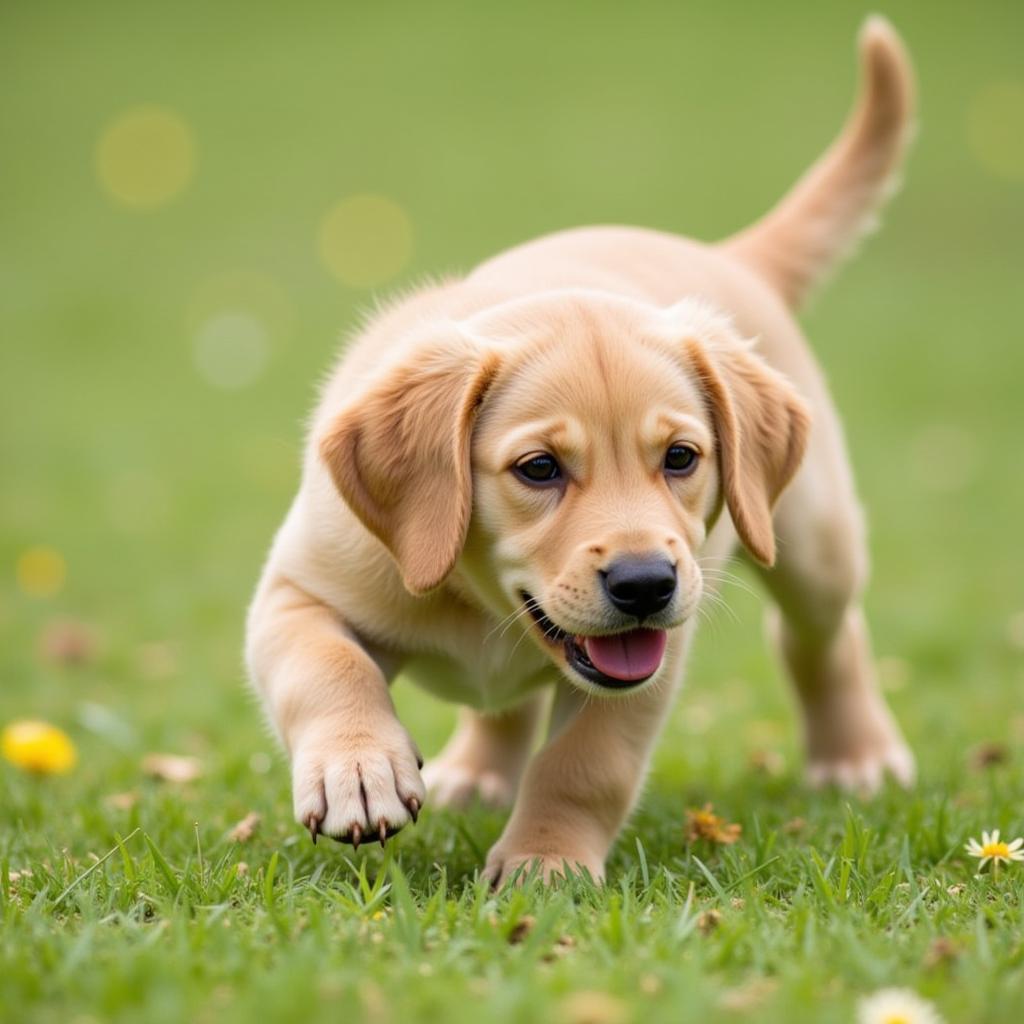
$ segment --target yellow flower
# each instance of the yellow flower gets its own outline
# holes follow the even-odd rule
[[[879,991],[861,1000],[858,1006],[858,1024],[943,1024],[942,1019],[932,1004],[918,996],[915,992],[906,989],[888,988]]]
[[[42,721],[23,720],[11,723],[4,728],[0,742],[3,755],[10,762],[23,770],[38,774],[62,774],[71,770],[77,761],[77,752],[70,738],[61,729]]]
[[[965,850],[972,856],[980,859],[979,870],[991,861],[994,868],[1001,862],[1024,861],[1024,838],[1018,838],[1009,843],[1000,839],[1000,831],[997,829],[990,833],[983,831],[981,844],[972,837],[965,846]]]

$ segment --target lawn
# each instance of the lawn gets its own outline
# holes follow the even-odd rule
[[[978,876],[962,845],[986,829],[1024,835],[1024,466],[1021,462],[1024,268],[1024,7],[996,0],[948,9],[902,0],[886,6],[919,64],[922,127],[904,187],[880,233],[815,303],[804,320],[842,408],[871,528],[874,574],[867,603],[886,692],[919,758],[920,784],[864,803],[804,788],[795,725],[784,683],[761,641],[761,599],[748,576],[704,629],[641,806],[615,847],[605,888],[576,883],[490,893],[474,876],[503,819],[481,808],[459,816],[430,809],[385,850],[311,843],[291,818],[287,770],[244,683],[240,654],[243,613],[270,538],[296,487],[303,420],[339,337],[378,296],[429,275],[463,270],[494,251],[543,231],[590,221],[648,224],[712,238],[739,228],[767,207],[836,131],[854,88],[853,37],[865,10],[855,4],[476,4],[302,5],[178,3],[153,6],[103,2],[6,5],[0,16],[0,367],[0,721],[43,718],[69,733],[80,757],[73,772],[39,779],[0,761],[0,1019],[20,1022],[365,1020],[534,1021],[604,1024],[729,1020],[821,1024],[853,1021],[861,996],[891,984],[916,989],[953,1024],[1016,1021],[1024,1002],[1024,864]],[[364,193],[388,197],[391,232],[364,239],[380,284],[364,287],[324,226],[343,199]],[[160,169],[124,169],[122,116],[143,103],[173,112]],[[397,681],[401,717],[427,753],[441,747],[454,713]],[[686,811],[707,804],[743,830],[733,845],[686,840]],[[140,765],[153,752],[184,755],[202,774],[182,783],[148,777]],[[263,820],[248,839],[230,832],[251,811]]]

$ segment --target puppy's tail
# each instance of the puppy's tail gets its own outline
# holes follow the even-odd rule
[[[778,290],[792,308],[799,307],[811,289],[851,252],[861,238],[876,226],[876,214],[898,184],[898,173],[912,133],[914,102],[913,70],[901,39],[887,20],[877,15],[867,18],[858,38],[862,65],[862,86],[852,112],[835,142],[768,214],[751,226],[721,243],[724,250],[755,270]]]

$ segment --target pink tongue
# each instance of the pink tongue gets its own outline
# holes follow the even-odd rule
[[[597,669],[609,677],[625,681],[636,681],[652,675],[659,668],[667,643],[667,632],[663,630],[637,629],[632,631],[611,636],[586,637],[582,640],[587,656]]]

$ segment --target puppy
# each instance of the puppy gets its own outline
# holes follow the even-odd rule
[[[835,143],[768,216],[736,236],[711,246],[648,230],[604,226],[562,232],[502,253],[461,279],[422,289],[377,314],[342,355],[313,417],[300,491],[274,542],[247,619],[248,668],[292,761],[295,817],[310,830],[356,845],[365,837],[385,839],[416,818],[429,790],[436,805],[463,805],[476,798],[514,808],[483,870],[497,884],[535,863],[546,878],[570,866],[602,879],[607,852],[637,798],[662,721],[680,681],[702,596],[716,584],[716,568],[739,543],[758,567],[775,606],[774,633],[800,702],[811,781],[872,791],[887,771],[909,785],[914,762],[877,688],[860,597],[867,569],[863,526],[837,414],[793,315],[812,286],[852,247],[888,193],[908,142],[913,78],[901,41],[887,22],[873,17],[861,32],[863,86],[855,109]],[[464,707],[453,739],[425,770],[414,741],[396,716],[387,683],[409,658],[429,656],[422,683]],[[531,757],[548,694],[553,693],[546,741]]]

